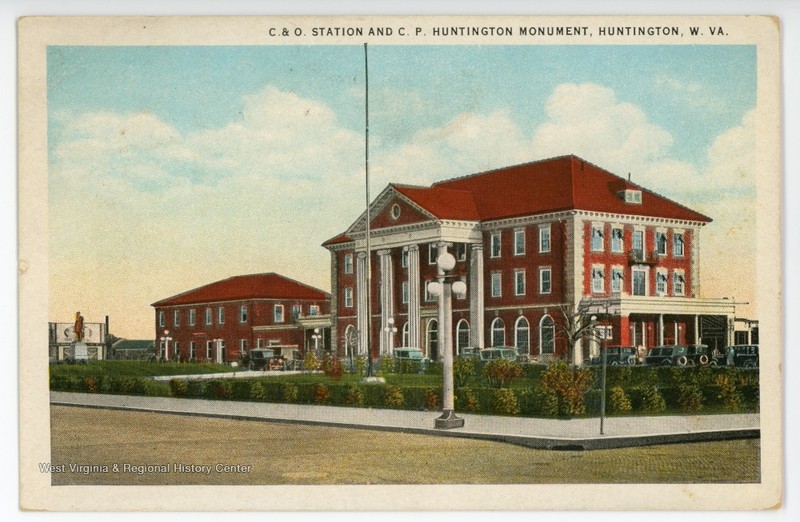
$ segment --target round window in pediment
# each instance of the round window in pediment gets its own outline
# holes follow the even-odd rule
[[[391,209],[391,215],[392,219],[398,219],[401,213],[401,209],[399,205],[398,204],[394,204]]]

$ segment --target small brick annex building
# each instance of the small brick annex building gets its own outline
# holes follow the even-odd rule
[[[164,299],[152,304],[155,309],[155,341],[160,356],[170,360],[188,360],[224,362],[234,362],[254,348],[273,346],[289,351],[296,350],[302,352],[308,347],[327,348],[330,344],[330,294],[275,273],[266,273],[231,277]]]
[[[602,319],[602,333],[608,343],[646,348],[666,344],[706,343],[712,349],[732,343],[734,304],[730,300],[701,298],[699,265],[700,231],[712,219],[575,156],[565,156],[469,175],[421,187],[390,183],[370,205],[372,356],[389,353],[395,346],[419,346],[430,358],[439,358],[438,301],[427,292],[427,284],[437,278],[436,258],[445,249],[457,259],[453,273],[467,284],[467,297],[453,300],[452,335],[456,352],[465,347],[514,346],[521,353],[541,361],[570,355],[569,336],[561,335],[570,320]],[[322,244],[331,252],[332,290],[332,333],[341,356],[365,352],[367,325],[365,212],[347,230]],[[597,341],[585,341],[571,355],[576,364],[599,351]]]

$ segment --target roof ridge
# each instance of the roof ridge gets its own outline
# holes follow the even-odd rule
[[[452,182],[488,174],[495,172],[531,165],[572,157],[583,160],[573,154],[568,154],[566,155],[556,156],[539,160],[504,166],[488,170],[442,180],[436,182],[432,184],[432,188],[444,183]]]

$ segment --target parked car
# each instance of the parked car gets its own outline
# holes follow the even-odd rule
[[[479,356],[480,349],[476,347],[464,347],[460,349],[458,356],[464,358],[478,358]]]
[[[712,357],[710,362],[712,366],[729,366],[751,368],[759,368],[759,349],[758,345],[733,345],[725,348],[724,353]]]
[[[687,346],[675,345],[670,346],[662,346],[651,348],[644,360],[644,365],[682,366],[680,367],[689,366],[690,362]]]
[[[424,371],[427,366],[430,362],[430,359],[425,356],[421,349],[410,347],[403,347],[401,348],[395,348],[393,352],[393,356],[395,364],[404,364],[409,365],[410,368]]]
[[[697,344],[699,345],[689,345],[687,351],[687,356],[689,365],[697,365],[704,366],[710,364],[711,359],[709,354],[708,345]]]
[[[279,355],[275,355],[274,349],[257,348],[250,351],[250,361],[247,367],[251,370],[284,370],[286,367],[286,362],[285,358]]]
[[[603,349],[606,355],[606,364],[611,366],[626,365],[632,366],[636,364],[637,360],[637,350],[635,347],[609,346]],[[583,363],[586,365],[601,365],[602,361],[601,356],[596,356],[588,359]]]
[[[512,347],[493,347],[480,350],[480,361],[487,362],[493,360],[504,359],[513,361],[517,361],[518,354],[517,349]]]

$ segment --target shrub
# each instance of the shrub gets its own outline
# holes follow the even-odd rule
[[[466,387],[461,387],[455,397],[455,401],[457,405],[457,409],[472,412],[478,411],[479,407],[479,402],[474,390]]]
[[[482,372],[485,378],[493,385],[499,388],[506,386],[515,378],[523,377],[522,368],[518,363],[504,359],[498,359],[489,362],[484,366]]]
[[[320,363],[313,351],[308,351],[305,357],[303,366],[306,371],[315,371],[319,369]]]
[[[183,379],[172,379],[169,381],[170,395],[174,397],[184,397],[188,396],[189,390],[189,386],[187,381]]]
[[[254,382],[250,388],[250,399],[256,401],[265,401],[267,397],[266,390],[262,382]]]
[[[662,395],[656,387],[646,387],[641,390],[642,394],[642,410],[651,413],[659,413],[666,410],[666,403]]]
[[[429,375],[442,375],[443,371],[443,367],[442,362],[434,361],[427,364],[424,368],[424,374]]]
[[[476,360],[472,357],[459,357],[454,360],[453,365],[453,375],[454,385],[457,389],[466,386],[468,381],[471,376],[475,375],[477,366]]]
[[[145,395],[145,380],[141,378],[131,377],[124,377],[119,380],[119,391],[124,394],[135,395]]]
[[[355,385],[349,385],[347,388],[344,401],[346,405],[351,406],[361,406],[364,402],[364,394],[362,390],[359,386]]]
[[[95,378],[90,376],[86,378],[86,391],[90,393],[96,393],[97,389],[97,382]]]
[[[554,392],[559,400],[559,414],[568,416],[585,414],[584,396],[590,385],[592,378],[591,373],[585,369],[572,369],[564,361],[556,361],[542,374],[541,385],[544,392]]]
[[[311,393],[312,401],[317,404],[326,404],[330,401],[331,395],[330,391],[327,385],[320,383],[316,383],[311,386]]]
[[[238,379],[231,382],[232,388],[232,397],[237,400],[249,400],[251,392],[251,388],[252,384],[249,380]]]
[[[342,366],[338,358],[332,357],[326,353],[324,357],[323,362],[322,369],[324,374],[328,377],[336,381],[341,380],[343,372]]]
[[[632,412],[632,407],[630,399],[624,389],[620,386],[613,386],[609,391],[608,404],[609,412],[615,414],[626,414]]]
[[[297,385],[292,383],[283,383],[281,391],[282,400],[289,403],[293,403],[298,401],[299,393],[299,389]]]
[[[395,372],[395,366],[393,357],[389,355],[385,355],[380,358],[378,371],[379,371],[381,375],[385,375],[390,374]],[[406,369],[407,365],[400,365],[400,373],[409,373],[401,370]]]
[[[200,380],[192,380],[187,382],[187,395],[191,397],[201,397],[205,395],[205,383]]]
[[[426,410],[439,410],[439,394],[438,390],[431,388],[426,388],[423,392],[423,400],[424,406]]]
[[[732,412],[740,411],[742,404],[742,396],[736,385],[736,372],[730,370],[717,376],[715,384],[720,387],[719,397],[724,408]]]
[[[367,364],[367,358],[363,355],[358,355],[354,362],[355,369],[358,375],[363,375],[365,372]]]
[[[206,389],[206,394],[209,398],[216,399],[230,399],[233,395],[233,389],[230,381],[224,380],[212,380],[207,382]]]
[[[678,403],[682,411],[687,412],[695,412],[700,411],[703,407],[703,394],[701,389],[698,385],[692,384],[682,384],[678,386]]]
[[[399,408],[403,406],[404,402],[404,398],[402,388],[398,386],[388,386],[385,388],[384,399],[384,406],[388,408]]]
[[[520,411],[518,400],[513,391],[507,388],[495,389],[492,398],[492,411],[496,414],[515,415],[519,413]]]

